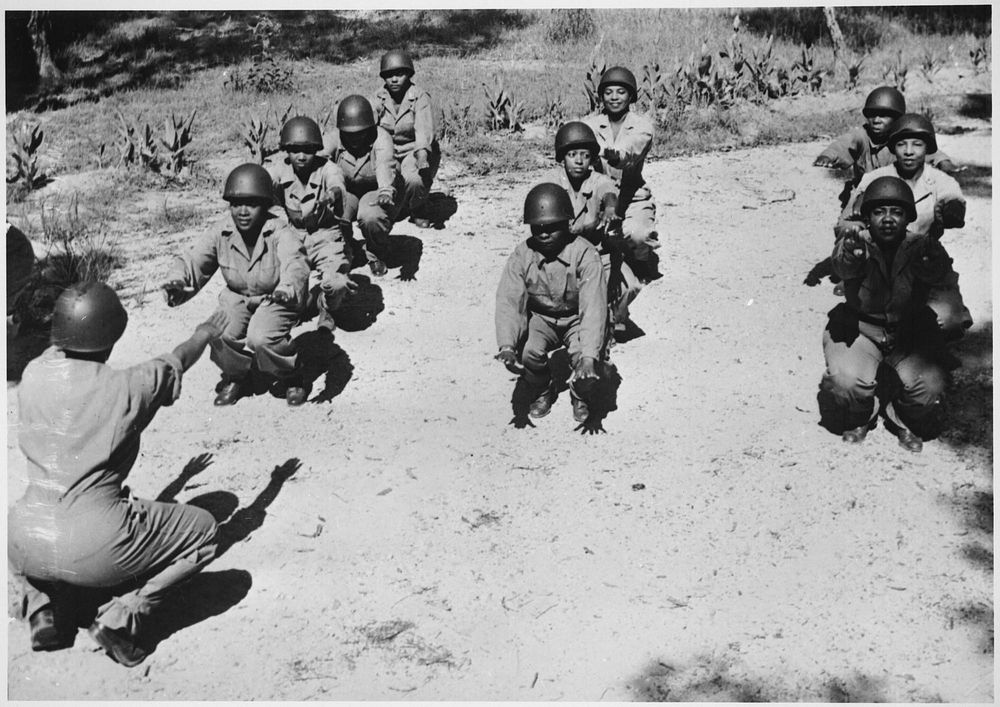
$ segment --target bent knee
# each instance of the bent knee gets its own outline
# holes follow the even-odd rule
[[[822,389],[838,397],[847,397],[861,399],[874,396],[876,385],[874,378],[870,380],[861,372],[848,367],[832,366],[826,371],[821,384]]]

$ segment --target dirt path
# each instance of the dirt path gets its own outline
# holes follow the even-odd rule
[[[862,701],[993,700],[991,311],[989,133],[941,138],[942,148],[978,167],[986,188],[970,184],[967,227],[945,237],[977,325],[957,353],[965,362],[952,393],[955,430],[911,456],[881,427],[861,447],[849,448],[818,426],[815,396],[823,365],[820,335],[834,298],[829,282],[807,288],[802,279],[831,249],[837,182],[809,164],[820,143],[704,155],[649,165],[648,178],[659,199],[664,278],[639,295],[632,318],[646,333],[611,353],[622,384],[598,435],[576,432],[565,393],[550,416],[523,430],[510,426],[512,379],[493,359],[493,296],[503,262],[525,230],[518,224],[522,200],[534,176],[451,182],[461,208],[443,232],[399,227],[400,243],[424,242],[416,281],[378,280],[385,307],[369,329],[338,333],[325,400],[294,411],[266,394],[221,411],[210,405],[218,372],[206,359],[185,378],[184,396],[153,423],[130,481],[138,495],[154,496],[179,476],[188,460],[208,453],[208,467],[183,481],[177,500],[206,499],[220,512],[244,509],[228,526],[239,541],[178,597],[164,639],[144,666],[129,671],[104,658],[82,632],[74,648],[54,654],[31,655],[24,623],[9,622],[9,697],[16,699],[443,699],[534,700],[731,699]],[[137,309],[111,363],[125,365],[167,350],[213,309],[219,282],[188,305],[171,311],[154,295]],[[169,256],[191,234],[179,234],[124,275],[156,284]],[[10,498],[21,495],[24,462],[16,449],[16,395],[8,408]],[[295,474],[268,486],[274,469]]]

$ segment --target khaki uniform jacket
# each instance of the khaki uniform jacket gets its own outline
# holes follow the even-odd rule
[[[581,185],[579,191],[574,190],[564,168],[558,167],[545,175],[541,181],[558,184],[566,190],[573,204],[574,216],[570,223],[570,231],[576,235],[582,235],[595,246],[599,245],[600,235],[596,231],[596,226],[599,221],[602,203],[608,194],[617,195],[617,188],[608,176],[592,171]]]
[[[876,169],[893,164],[895,160],[895,156],[886,144],[877,144],[872,142],[865,127],[858,127],[836,138],[819,156],[836,160],[836,166],[843,168],[852,167],[854,175],[852,182],[856,186],[863,175]],[[939,150],[926,156],[926,163],[935,166],[950,159],[947,154]]]
[[[652,121],[644,115],[629,110],[625,115],[616,139],[608,115],[602,112],[584,117],[582,121],[592,128],[596,136],[601,152],[608,148],[617,150],[621,156],[621,162],[618,167],[612,167],[602,155],[596,169],[610,177],[620,192],[620,200],[627,204],[634,200],[650,199],[651,195],[642,176],[642,170],[653,141],[654,129]]]
[[[376,139],[370,151],[360,158],[356,157],[341,146],[339,131],[335,130],[324,136],[324,147],[321,154],[326,157],[341,170],[347,191],[359,198],[370,191],[386,191],[392,193],[396,169],[392,138],[387,131],[379,127],[376,134]]]
[[[120,497],[124,482],[137,458],[141,434],[161,406],[170,405],[179,396],[183,367],[175,355],[167,354],[121,371],[102,363],[69,358],[59,349],[51,347],[26,367],[18,392],[20,403],[19,444],[26,457],[29,483],[24,502],[47,504],[55,511],[70,512],[75,505],[112,504]]]
[[[339,224],[338,215],[343,213],[343,194],[346,190],[344,175],[338,166],[326,158],[317,156],[315,165],[306,183],[301,182],[286,159],[269,167],[267,172],[271,175],[276,205],[284,208],[289,222],[297,228],[305,228],[310,232],[320,228],[332,228]],[[325,208],[318,205],[327,203],[333,204],[333,208]],[[315,218],[308,218],[315,213]]]
[[[375,110],[377,124],[391,135],[394,146],[394,155],[397,161],[402,162],[403,157],[419,149],[430,150],[438,138],[438,127],[434,108],[429,92],[411,84],[398,107],[384,87],[376,93],[372,105]]]
[[[498,289],[495,320],[498,346],[517,349],[526,334],[529,313],[557,319],[580,317],[580,348],[583,356],[597,359],[604,343],[607,314],[607,286],[600,257],[593,245],[583,238],[574,238],[557,255],[547,258],[531,247],[531,239],[521,242],[507,261]]]
[[[907,228],[910,233],[918,235],[930,234],[935,220],[935,205],[951,201],[957,201],[964,205],[965,200],[958,182],[952,177],[929,165],[925,165],[921,173],[916,179],[904,179],[913,191],[917,215],[917,219],[909,224]],[[842,213],[840,222],[855,221],[861,218],[860,209],[863,195],[865,190],[871,182],[880,177],[891,176],[899,177],[895,163],[866,173],[862,178]]]
[[[304,303],[309,274],[302,242],[296,233],[284,221],[273,215],[269,216],[263,227],[252,252],[248,252],[242,237],[228,215],[198,237],[192,249],[187,254],[176,257],[168,279],[178,279],[195,291],[183,297],[187,300],[203,287],[216,271],[221,269],[228,289],[236,294],[261,301],[276,290],[281,290],[292,296],[300,305]]]
[[[880,248],[869,241],[865,245],[869,257],[858,257],[844,247],[844,239],[839,240],[830,259],[834,272],[843,279],[847,306],[855,313],[871,321],[894,325],[901,323],[927,301],[928,293],[931,289],[957,289],[958,276],[951,267],[951,259],[942,245],[927,236],[906,237],[898,248],[890,268]],[[925,265],[919,261],[926,252],[931,258],[931,263]]]

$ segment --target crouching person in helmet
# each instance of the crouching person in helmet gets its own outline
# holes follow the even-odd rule
[[[864,193],[860,209],[867,228],[839,239],[831,258],[834,271],[844,280],[846,301],[832,310],[822,339],[827,368],[817,397],[824,426],[842,435],[845,442],[862,442],[875,422],[876,380],[880,367],[893,371],[898,380],[882,381],[882,390],[888,391],[888,400],[883,400],[886,416],[896,430],[900,445],[909,451],[920,452],[924,440],[940,432],[940,410],[947,379],[946,371],[936,362],[935,350],[943,334],[927,305],[935,289],[957,287],[957,279],[945,248],[936,240],[927,236],[906,237],[907,225],[918,217],[911,188],[902,180],[890,175],[873,180]]]
[[[143,642],[143,622],[159,605],[170,588],[194,574],[214,558],[216,550],[216,524],[209,512],[186,504],[153,502],[132,497],[124,483],[138,456],[141,434],[162,406],[170,406],[180,393],[182,375],[197,361],[207,344],[217,340],[227,323],[225,312],[216,312],[171,352],[123,370],[105,364],[126,327],[127,315],[115,291],[103,283],[91,282],[70,287],[57,299],[52,324],[52,346],[26,367],[18,392],[20,420],[17,440],[27,460],[28,485],[25,494],[8,513],[8,558],[18,583],[22,585],[24,614],[30,620],[32,650],[49,651],[72,646],[77,632],[74,611],[80,587],[114,587],[139,580],[140,586],[101,605],[88,633],[117,662],[132,667],[147,657]]]
[[[342,233],[345,186],[343,174],[338,166],[326,158],[316,155],[324,147],[319,125],[309,117],[297,116],[286,121],[280,134],[280,148],[286,152],[285,159],[269,168],[276,205],[283,209],[289,223],[304,244],[307,264],[320,278],[317,302],[319,313],[317,326],[333,332],[335,325],[333,313],[358,286],[349,277],[353,257]]]
[[[880,86],[869,93],[862,110],[865,121],[863,125],[837,137],[813,162],[813,166],[838,169],[852,169],[852,176],[845,184],[840,196],[842,209],[865,174],[881,167],[892,164],[895,156],[887,143],[892,123],[906,113],[906,103],[903,95],[896,87]],[[936,151],[928,155],[929,163],[944,171],[950,172],[958,170],[956,166],[944,152]]]
[[[394,156],[403,184],[403,190],[397,203],[401,218],[409,215],[412,222],[420,228],[429,228],[434,224],[424,213],[431,187],[441,161],[436,112],[429,93],[412,82],[415,71],[414,62],[406,51],[390,50],[380,58],[380,77],[385,84],[375,95],[374,106],[378,123],[391,137],[394,147]]]
[[[609,317],[615,331],[624,331],[629,320],[629,306],[643,286],[624,259],[625,244],[621,227],[621,218],[617,213],[618,191],[611,179],[603,174],[593,171],[592,166],[597,159],[599,147],[593,131],[585,123],[574,121],[561,126],[555,136],[555,157],[559,165],[544,181],[559,184],[569,195],[573,211],[570,227],[571,234],[583,237],[598,249],[608,285]]]
[[[167,281],[162,287],[166,294],[168,306],[178,306],[200,291],[216,271],[221,269],[226,285],[219,297],[220,309],[227,313],[229,322],[220,338],[212,342],[211,357],[222,371],[222,382],[214,403],[221,406],[233,404],[250,389],[250,374],[254,370],[274,377],[291,407],[301,405],[308,395],[297,364],[297,356],[289,333],[298,322],[306,294],[309,271],[302,242],[286,223],[269,212],[272,201],[271,180],[266,170],[259,165],[248,163],[233,169],[226,181],[223,198],[229,202],[230,215],[200,236],[191,251],[176,259]]]
[[[533,188],[525,199],[524,222],[530,225],[531,237],[517,246],[507,262],[497,291],[496,328],[499,352],[496,356],[511,372],[521,375],[527,385],[531,399],[529,414],[537,419],[548,414],[557,397],[551,376],[548,359],[549,352],[563,346],[567,348],[573,369],[570,386],[574,419],[583,424],[589,417],[587,393],[598,377],[597,367],[605,340],[607,316],[607,285],[600,257],[591,242],[571,234],[569,225],[574,216],[572,203],[566,191],[555,183],[542,183]]]
[[[397,214],[396,199],[404,190],[401,176],[397,176],[391,136],[382,128],[376,125],[373,108],[367,99],[359,95],[349,95],[337,107],[336,122],[337,130],[324,136],[324,148],[320,155],[327,156],[342,171],[347,189],[344,198],[343,221],[346,242],[351,242],[352,222],[357,221],[364,240],[364,250],[369,267],[373,275],[379,277],[387,272],[386,261],[389,249],[389,235]]]
[[[958,182],[952,177],[927,163],[928,154],[938,153],[935,131],[930,121],[922,115],[904,113],[890,126],[887,144],[895,157],[895,161],[865,174],[842,213],[835,230],[838,237],[858,232],[866,226],[861,208],[865,191],[876,179],[888,176],[901,178],[911,188],[916,204],[915,217],[907,227],[908,237],[929,237],[938,241],[947,230],[963,228],[965,223],[966,202]],[[956,286],[935,289],[927,305],[935,312],[940,327],[950,339],[959,339],[972,324],[971,314],[965,306],[958,289],[956,276]]]
[[[645,282],[660,278],[655,251],[660,245],[656,228],[656,206],[642,173],[645,160],[652,146],[654,127],[650,118],[629,109],[637,97],[637,82],[632,72],[623,67],[613,67],[604,72],[597,88],[602,106],[600,113],[587,116],[582,119],[594,132],[599,146],[600,159],[594,166],[613,180],[618,192],[617,212],[622,219],[622,228],[628,247],[626,254],[630,265],[637,276]]]

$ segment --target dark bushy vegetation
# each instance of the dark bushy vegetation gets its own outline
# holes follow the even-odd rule
[[[901,6],[845,7],[837,8],[837,18],[846,41],[853,50],[862,51],[873,49],[893,34],[893,22],[913,33],[961,34],[986,35],[991,33],[991,5],[950,6]],[[747,29],[760,34],[774,33],[777,38],[808,45],[831,44],[822,8],[818,7],[751,8],[740,12]]]

